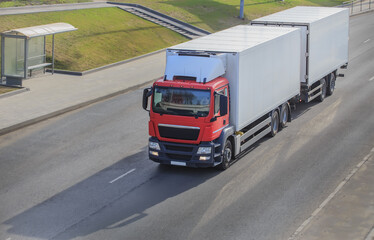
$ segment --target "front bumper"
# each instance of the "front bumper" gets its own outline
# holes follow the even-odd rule
[[[220,144],[212,142],[203,142],[197,145],[176,143],[168,142],[163,142],[154,137],[150,137],[149,141],[158,143],[160,147],[160,150],[150,149],[148,151],[150,159],[156,162],[163,164],[182,166],[201,168],[208,167],[212,167],[216,166],[222,162],[222,155],[220,151]],[[211,147],[212,149],[211,154],[197,154],[199,147]],[[200,160],[200,156],[207,158],[209,158],[205,160]],[[157,154],[158,156],[154,155]]]

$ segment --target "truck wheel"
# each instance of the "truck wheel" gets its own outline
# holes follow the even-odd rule
[[[278,111],[274,110],[272,113],[271,118],[271,130],[270,134],[273,138],[276,135],[279,129],[279,116]]]
[[[319,95],[317,99],[318,99],[319,102],[323,102],[326,96],[327,87],[326,84],[326,80],[327,79],[323,78],[320,80],[320,84],[322,84],[321,90],[319,91],[321,91],[321,95]]]
[[[226,141],[223,153],[223,158],[222,163],[218,165],[218,168],[222,170],[227,170],[225,169],[229,168],[232,157],[232,145],[230,140],[226,140]]]
[[[330,78],[328,82],[327,93],[328,96],[332,95],[334,91],[335,87],[336,78],[335,73],[331,73],[330,76]]]
[[[288,119],[289,110],[288,108],[288,104],[284,103],[281,108],[280,119],[280,127],[283,128],[287,125]]]

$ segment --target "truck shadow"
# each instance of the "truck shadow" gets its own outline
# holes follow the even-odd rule
[[[88,178],[61,192],[8,220],[1,224],[10,226],[7,233],[29,238],[48,239],[71,239],[88,235],[103,229],[111,229],[120,228],[134,223],[148,216],[146,210],[201,184],[220,173],[215,169],[197,169],[167,166],[160,166],[149,161],[146,149],[118,161],[113,165],[102,170]],[[113,184],[108,182],[119,174],[117,172],[125,172],[133,168],[137,168],[134,172]]]
[[[309,110],[313,108],[313,106],[317,105],[320,102],[314,101],[307,103],[300,103],[296,104],[296,109],[291,111],[292,119],[296,119],[308,112]]]

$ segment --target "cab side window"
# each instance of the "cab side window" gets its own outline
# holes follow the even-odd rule
[[[214,110],[215,108],[214,114],[218,114],[220,106],[220,100],[219,96],[217,96],[215,97],[215,101],[214,106],[215,104]],[[217,91],[217,93],[227,96],[228,91],[227,86]]]

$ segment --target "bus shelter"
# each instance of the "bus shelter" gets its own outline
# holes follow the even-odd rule
[[[54,23],[51,24],[15,29],[1,33],[1,81],[4,77],[8,85],[22,85],[22,80],[32,76],[32,70],[41,69],[45,69],[45,67],[51,66],[52,74],[54,73],[54,49],[55,41],[54,34],[78,30],[75,27],[67,23]],[[52,35],[52,62],[46,62],[46,35]]]

